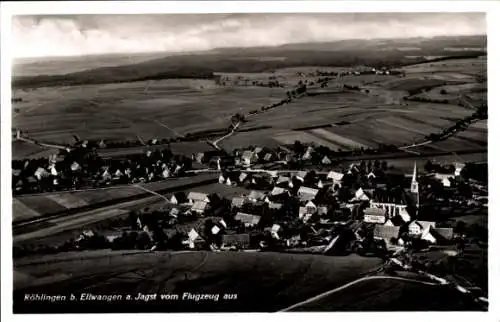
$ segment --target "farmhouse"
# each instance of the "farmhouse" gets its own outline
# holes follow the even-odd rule
[[[196,212],[194,213],[202,214],[207,210],[208,206],[208,202],[197,200],[197,202],[196,200],[191,208],[191,211]]]
[[[235,217],[235,220],[242,222],[245,226],[250,227],[257,225],[260,221],[261,217],[256,215],[246,214],[247,213],[238,212]]]
[[[234,208],[242,208],[245,203],[245,198],[241,197],[233,197],[232,201],[231,202],[231,206]]]
[[[264,193],[260,191],[252,190],[248,196],[248,198],[251,202],[255,202],[263,200],[266,196],[265,193]]]
[[[301,186],[298,191],[297,194],[301,202],[302,201],[308,201],[313,200],[316,196],[318,192],[318,189],[311,188],[303,186]]]
[[[197,201],[202,201],[207,203],[210,202],[210,201],[207,194],[206,193],[194,192],[189,192],[187,198],[189,202],[189,203],[193,203]]]

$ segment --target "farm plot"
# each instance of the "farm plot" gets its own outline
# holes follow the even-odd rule
[[[376,121],[386,124],[388,126],[405,130],[412,133],[419,134],[424,136],[439,130],[437,127],[423,123],[416,123],[400,117],[396,116],[389,116],[387,117],[380,118]]]
[[[167,80],[155,82],[143,82],[70,87],[37,89],[30,91],[19,91],[21,97],[24,101],[21,111],[13,120],[13,127],[19,128],[35,139],[65,143],[71,142],[73,133],[83,138],[118,139],[135,139],[138,135],[145,139],[174,137],[176,132],[184,133],[214,128],[227,127],[230,117],[237,112],[243,113],[280,100],[285,97],[284,90],[275,88],[247,87],[232,88],[207,86],[202,79],[200,84],[187,83],[183,80]]]
[[[36,217],[40,216],[40,213],[27,206],[16,198],[12,198],[12,214],[13,220],[20,220],[32,218],[36,218]]]
[[[309,134],[308,132],[298,131],[292,131],[288,132],[283,132],[278,134],[274,136],[274,139],[281,144],[287,145],[292,144],[296,141],[300,141],[302,143],[313,143],[318,146],[322,145],[327,147],[331,149],[337,150],[342,147],[337,144],[333,143],[314,135]]]
[[[430,146],[439,150],[443,151],[447,151],[451,152],[452,151],[469,150],[484,148],[486,149],[486,147],[478,145],[477,143],[470,142],[458,137],[452,136],[446,139],[447,140],[435,142],[429,145]]]
[[[18,160],[28,158],[32,158],[34,155],[36,159],[37,158],[44,155],[50,155],[56,152],[52,149],[40,146],[30,143],[19,141],[12,141],[12,160]]]
[[[309,132],[312,132],[315,136],[326,139],[326,140],[335,144],[341,148],[350,149],[355,148],[359,148],[361,147],[366,148],[367,146],[363,144],[346,137],[339,135],[335,133],[330,130],[330,131],[323,129],[314,129]]]
[[[240,148],[247,147],[251,145],[257,145],[263,147],[269,147],[271,148],[276,147],[281,143],[273,139],[273,138],[277,131],[272,129],[261,130],[248,132],[238,132],[219,143],[219,146],[229,151]]]
[[[16,260],[14,265],[17,272],[34,278],[27,284],[14,281],[14,312],[19,313],[26,310],[33,312],[40,310],[46,312],[62,310],[58,312],[98,312],[103,310],[104,306],[93,301],[80,302],[74,307],[45,304],[41,306],[21,304],[25,293],[45,292],[58,294],[75,292],[75,281],[83,282],[82,287],[94,294],[103,294],[105,289],[113,289],[125,294],[140,290],[145,293],[153,293],[159,284],[173,294],[180,294],[185,290],[197,290],[205,294],[223,294],[229,290],[238,289],[237,299],[229,301],[152,301],[148,302],[134,301],[125,304],[119,301],[105,303],[108,312],[123,311],[159,312],[163,311],[176,312],[274,312],[327,291],[345,284],[361,276],[382,263],[381,259],[356,256],[335,257],[304,254],[289,254],[265,252],[248,253],[240,252],[159,252],[92,251],[60,255],[40,256]],[[59,279],[55,281],[51,278],[55,272],[59,272]],[[99,277],[100,283],[83,277]],[[184,278],[187,273],[190,279]]]

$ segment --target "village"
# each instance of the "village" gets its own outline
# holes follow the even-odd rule
[[[79,236],[49,250],[58,252],[62,251],[109,248],[114,249],[171,250],[248,251],[297,252],[342,256],[353,253],[384,258],[394,258],[398,254],[427,251],[432,249],[459,254],[469,243],[484,242],[487,237],[476,228],[454,220],[449,209],[481,209],[487,207],[487,182],[481,182],[474,164],[439,164],[428,161],[423,170],[418,170],[415,162],[412,173],[405,173],[384,161],[364,160],[344,166],[329,158],[322,148],[297,142],[292,146],[273,149],[254,147],[233,151],[231,155],[216,151],[194,154],[189,158],[174,156],[168,149],[153,151],[127,160],[105,161],[85,156],[84,147],[77,148],[63,158],[56,156],[48,160],[27,162],[22,172],[32,171],[36,188],[30,191],[40,191],[42,181],[53,184],[65,182],[69,184],[83,181],[85,176],[105,185],[121,183],[154,181],[176,176],[184,176],[194,168],[219,173],[218,184],[230,187],[241,187],[249,192],[228,199],[211,192],[195,189],[168,193],[164,206],[153,209],[146,207],[138,211],[131,211],[126,219],[111,230],[87,229]],[[408,264],[423,265],[420,260],[407,256]],[[429,266],[433,261],[424,261]]]

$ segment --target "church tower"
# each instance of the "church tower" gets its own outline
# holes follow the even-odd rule
[[[419,185],[417,179],[418,179],[416,162],[415,161],[414,166],[413,175],[410,190],[412,195],[414,196],[416,204],[417,212],[418,215],[419,203]]]

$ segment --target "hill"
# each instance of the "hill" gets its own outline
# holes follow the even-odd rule
[[[337,67],[361,65],[380,66],[391,66],[395,67],[425,60],[424,56],[471,57],[476,57],[485,53],[486,36],[467,37],[433,38],[418,41],[401,39],[388,41],[374,40],[347,40],[325,43],[293,44],[275,47],[237,48],[223,48],[201,54],[193,54],[172,56],[130,64],[96,68],[60,75],[41,74],[36,76],[15,76],[12,81],[13,89],[93,84],[98,84],[128,82],[148,80],[186,78],[213,78],[213,73],[220,72],[256,73],[289,67],[308,66],[333,66]],[[54,70],[54,63],[47,64],[49,72]],[[262,56],[268,57],[268,59],[258,59]],[[269,59],[269,57],[278,57],[281,59]]]

